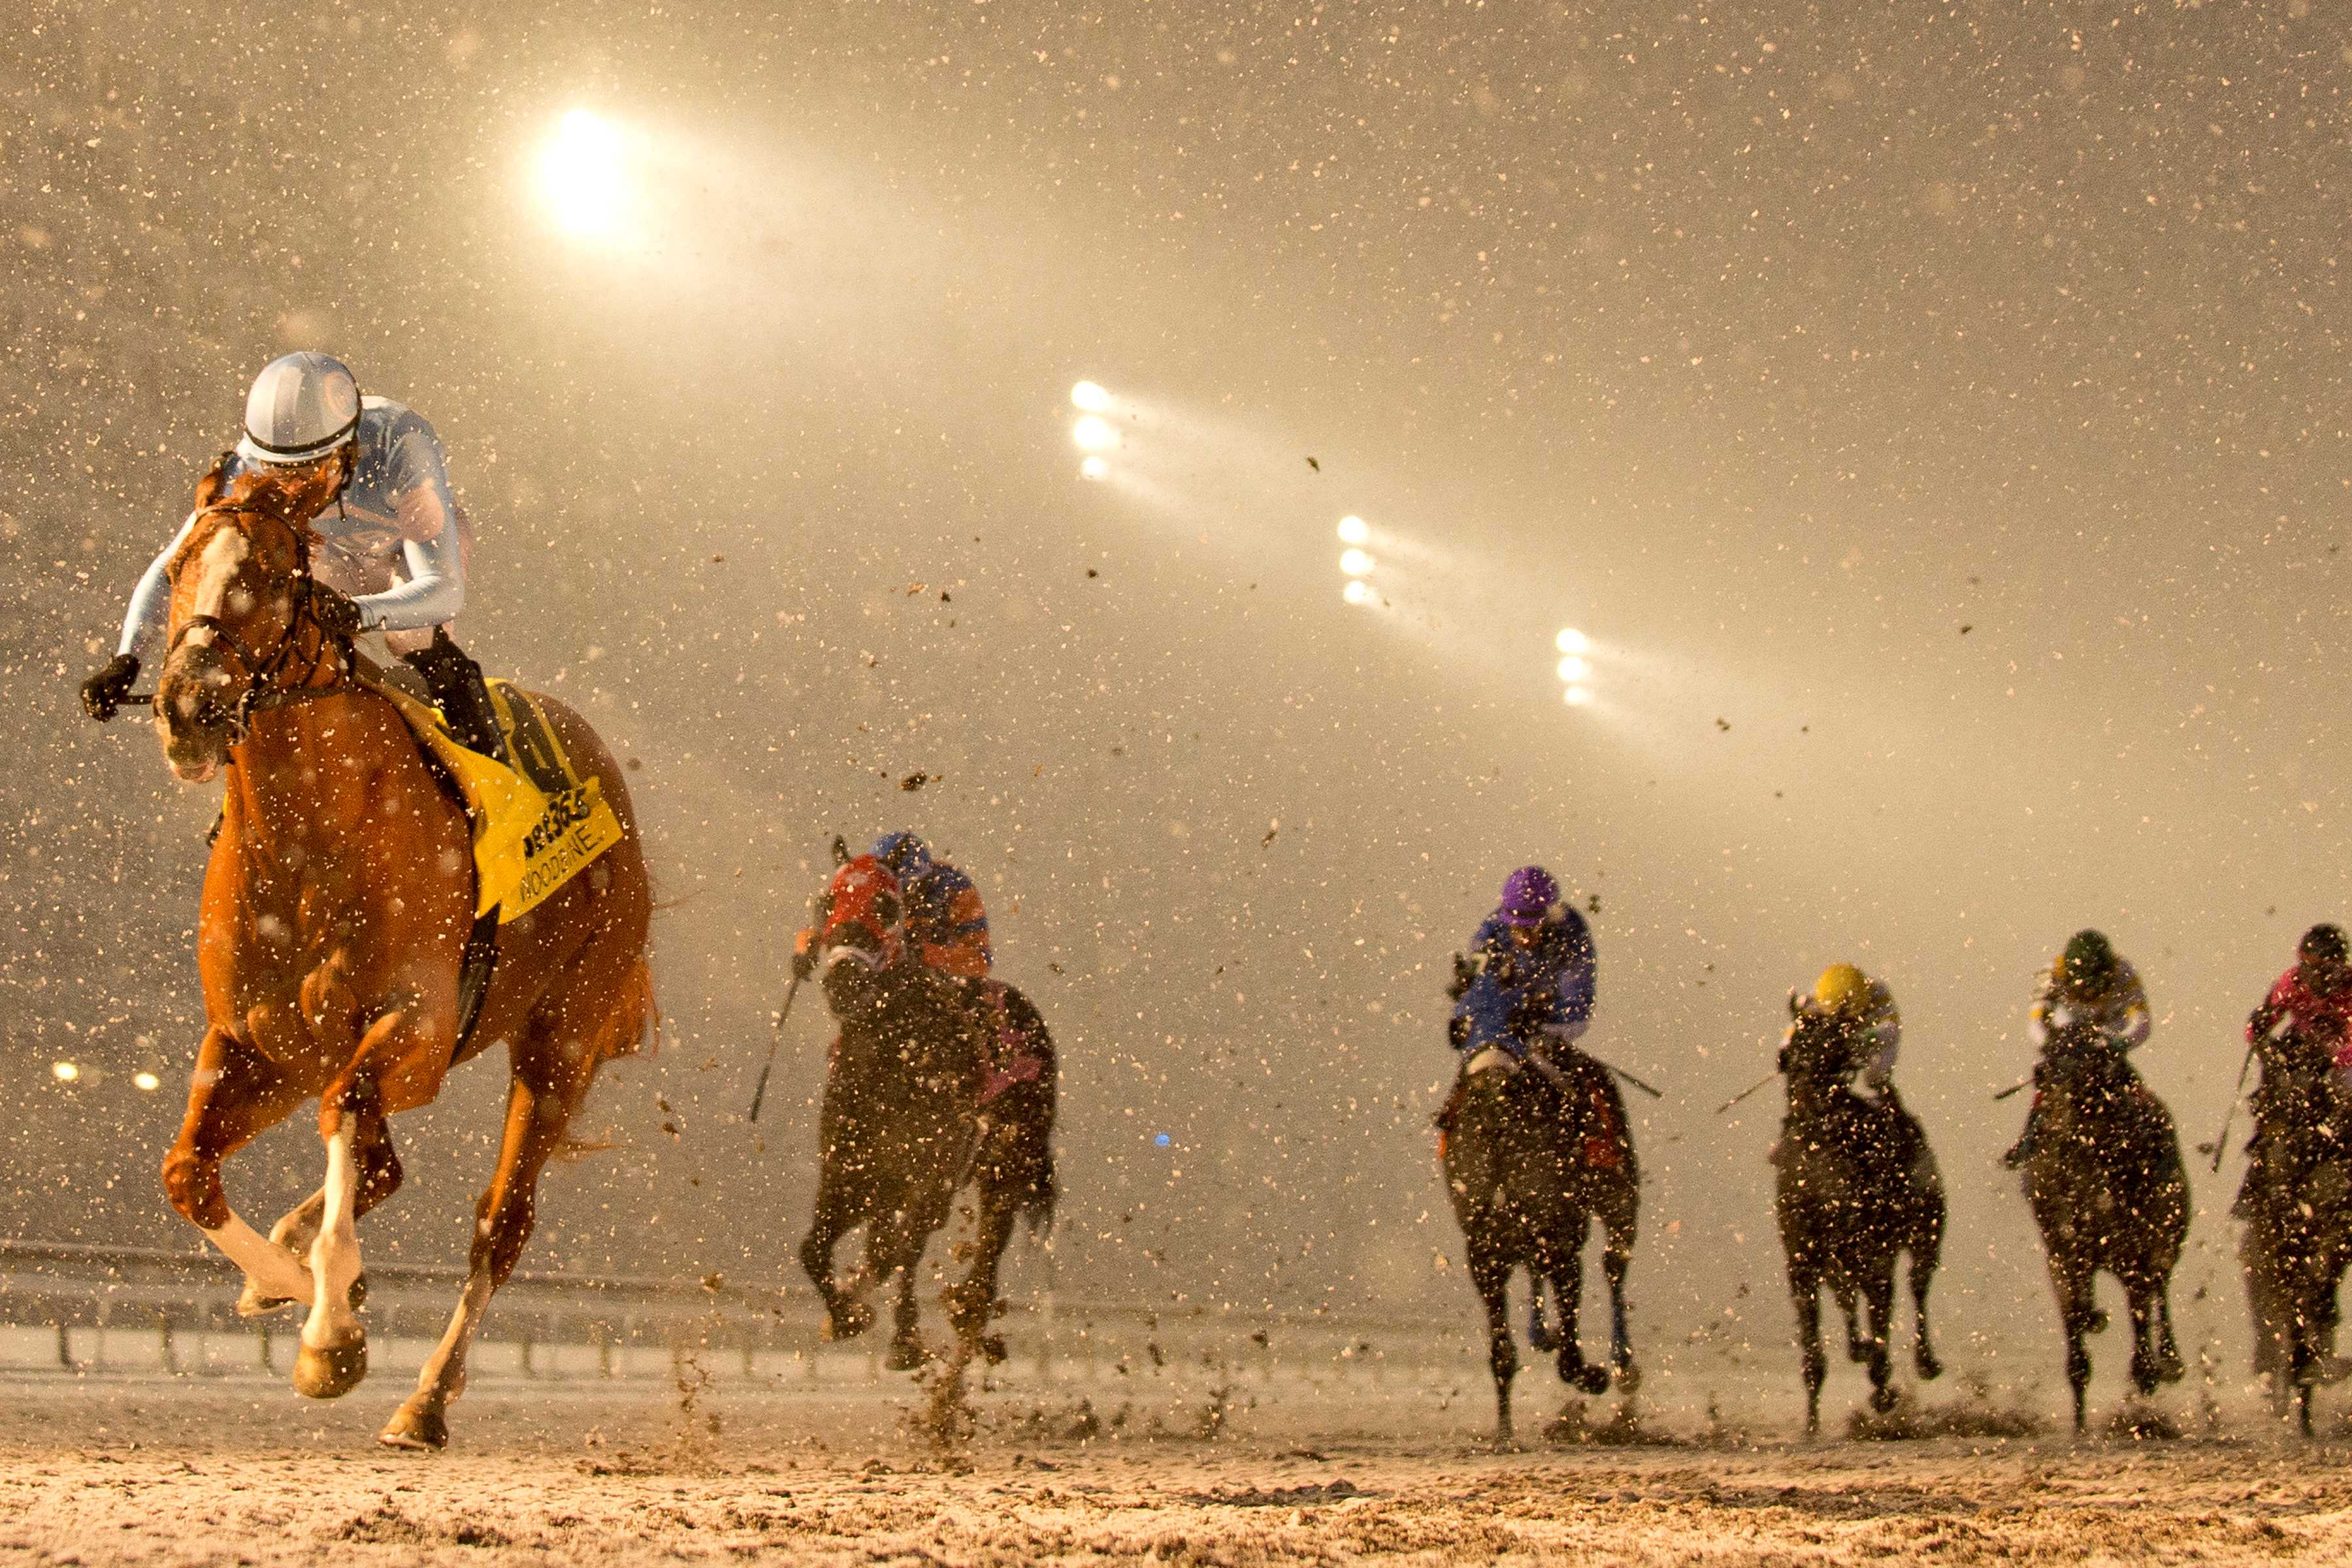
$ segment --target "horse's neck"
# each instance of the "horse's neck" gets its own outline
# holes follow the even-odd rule
[[[228,787],[237,795],[236,832],[248,849],[281,858],[289,847],[299,847],[299,860],[307,867],[320,856],[380,851],[381,823],[371,807],[370,786],[395,759],[393,749],[408,737],[396,717],[391,724],[368,722],[361,705],[383,700],[354,690],[278,710],[261,716],[234,755]]]

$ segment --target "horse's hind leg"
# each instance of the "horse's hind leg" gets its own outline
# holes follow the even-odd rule
[[[220,1172],[225,1160],[260,1132],[284,1119],[305,1097],[303,1090],[258,1052],[216,1029],[208,1030],[201,1045],[181,1131],[163,1164],[162,1180],[171,1205],[245,1272],[246,1283],[237,1309],[247,1317],[310,1298],[314,1291],[307,1264],[296,1254],[264,1238],[228,1207]]]
[[[1846,1352],[1849,1361],[1858,1363],[1867,1361],[1871,1353],[1870,1345],[1863,1331],[1858,1295],[1853,1286],[1843,1280],[1832,1287],[1845,1326]]]
[[[867,1269],[876,1279],[887,1281],[895,1274],[898,1279],[893,1332],[886,1363],[891,1371],[914,1371],[931,1358],[920,1337],[917,1277],[927,1242],[944,1216],[917,1215],[902,1207],[869,1219],[866,1231]]]
[[[1562,1381],[1591,1396],[1606,1393],[1611,1379],[1607,1368],[1587,1363],[1582,1353],[1580,1342],[1580,1310],[1582,1288],[1582,1236],[1577,1237],[1577,1244],[1556,1260],[1556,1270],[1551,1274],[1559,1321],[1558,1371]],[[1576,1224],[1580,1230],[1587,1223],[1580,1216]]]
[[[989,1333],[988,1327],[997,1311],[1001,1264],[1020,1213],[1021,1193],[985,1174],[979,1189],[977,1233],[972,1243],[973,1261],[968,1278],[949,1289],[945,1299],[950,1323],[964,1355],[980,1354],[992,1364],[1006,1359],[1002,1337]]]
[[[1633,1363],[1633,1331],[1625,1320],[1625,1272],[1633,1268],[1633,1243],[1639,1215],[1639,1192],[1628,1186],[1628,1193],[1601,1217],[1607,1242],[1601,1249],[1601,1272],[1609,1280],[1609,1362],[1616,1370],[1618,1388],[1630,1394],[1642,1385],[1642,1375]]]
[[[379,1441],[389,1447],[436,1450],[447,1445],[446,1408],[465,1389],[470,1343],[497,1289],[509,1279],[535,1225],[536,1184],[545,1163],[562,1145],[566,1131],[606,1052],[643,1027],[637,1003],[628,1002],[602,1016],[577,1017],[594,991],[583,980],[560,984],[511,1048],[509,1091],[499,1157],[490,1181],[478,1202],[467,1279],[450,1321],[420,1373],[417,1386],[379,1434]],[[650,995],[650,989],[632,982],[627,996]]]

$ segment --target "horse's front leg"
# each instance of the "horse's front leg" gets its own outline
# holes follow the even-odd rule
[[[827,1310],[826,1337],[836,1342],[855,1337],[872,1327],[873,1310],[835,1280],[833,1258],[841,1237],[860,1221],[842,1183],[822,1172],[811,1226],[799,1247],[799,1260]]]
[[[1629,1394],[1639,1386],[1640,1375],[1634,1361],[1630,1336],[1627,1289],[1633,1239],[1630,1220],[1622,1227],[1613,1223],[1606,1225],[1602,1266],[1611,1298],[1612,1367],[1621,1391]]]
[[[1559,1321],[1558,1372],[1562,1381],[1588,1395],[1605,1394],[1611,1378],[1607,1368],[1586,1362],[1580,1347],[1580,1310],[1582,1285],[1582,1237],[1580,1234],[1558,1260],[1557,1271],[1551,1276]],[[1578,1219],[1580,1231],[1585,1222]]]
[[[1892,1385],[1892,1360],[1889,1349],[1894,1311],[1894,1258],[1890,1254],[1874,1271],[1865,1286],[1865,1304],[1869,1318],[1868,1372],[1874,1388],[1870,1400],[1873,1410],[1884,1415],[1894,1408],[1897,1396]]]
[[[1792,1271],[1791,1293],[1798,1321],[1807,1405],[1806,1431],[1809,1436],[1818,1435],[1820,1427],[1820,1396],[1826,1379],[1826,1356],[1821,1335],[1821,1307],[1818,1279],[1807,1271]]]
[[[270,1060],[216,1027],[209,1030],[201,1044],[181,1131],[163,1164],[162,1180],[171,1205],[242,1269],[247,1280],[237,1310],[247,1317],[311,1298],[314,1285],[300,1256],[263,1237],[228,1207],[220,1174],[226,1159],[263,1131],[282,1120],[306,1095]]]
[[[1517,1369],[1517,1355],[1508,1320],[1507,1284],[1511,1268],[1494,1258],[1488,1248],[1483,1248],[1472,1221],[1465,1215],[1464,1228],[1469,1238],[1471,1276],[1485,1310],[1488,1328],[1490,1369],[1496,1389],[1497,1447],[1508,1447],[1513,1440],[1511,1386]],[[1490,1215],[1483,1222],[1489,1226],[1496,1223]]]
[[[316,1236],[309,1251],[314,1294],[292,1373],[296,1391],[312,1398],[337,1398],[363,1380],[367,1368],[365,1332],[355,1310],[364,1294],[362,1265],[356,1230],[363,1169],[361,1150],[382,1136],[385,1114],[379,1070],[370,1049],[398,1032],[401,1019],[397,1013],[379,1021],[363,1041],[353,1066],[321,1095],[320,1122],[327,1165]]]

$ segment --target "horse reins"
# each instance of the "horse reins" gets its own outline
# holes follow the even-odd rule
[[[342,690],[351,669],[347,639],[331,634],[316,615],[313,602],[317,583],[311,572],[309,541],[304,529],[276,513],[253,505],[215,505],[200,509],[200,513],[237,512],[268,518],[286,528],[294,543],[300,597],[275,645],[263,655],[251,650],[220,617],[211,615],[192,615],[174,633],[165,656],[167,659],[194,631],[205,628],[247,670],[246,685],[231,711],[229,745],[233,750],[248,737],[253,719],[261,712],[319,699]],[[299,634],[306,623],[319,633],[317,642],[299,685],[281,686],[275,683],[299,654]],[[309,684],[331,656],[336,666],[334,679],[321,685]],[[157,693],[126,695],[121,700],[128,705],[153,705]]]

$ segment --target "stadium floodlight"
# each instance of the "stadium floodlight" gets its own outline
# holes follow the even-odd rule
[[[1360,516],[1349,515],[1341,519],[1337,526],[1338,536],[1343,542],[1351,546],[1360,546],[1368,542],[1370,531],[1368,525]]]
[[[53,1062],[51,1069],[54,1077],[60,1082],[68,1083],[76,1082],[80,1075],[78,1064],[70,1060],[61,1059]]]
[[[541,157],[540,171],[542,191],[561,226],[574,234],[600,234],[614,228],[625,203],[621,133],[611,125],[585,110],[572,110],[562,117],[556,136]]]
[[[1091,480],[1098,480],[1107,477],[1109,466],[1105,458],[1097,455],[1087,457],[1081,464],[1080,473],[1083,478]]]
[[[1570,685],[1564,690],[1564,700],[1570,707],[1580,707],[1589,705],[1592,700],[1592,694],[1590,689],[1580,685]]]
[[[1083,412],[1100,414],[1108,410],[1112,404],[1111,396],[1104,387],[1091,381],[1080,381],[1071,388],[1070,402]]]
[[[1351,548],[1341,554],[1339,563],[1341,571],[1350,578],[1358,578],[1367,575],[1373,570],[1376,563],[1372,556],[1361,550]]]
[[[1371,602],[1375,595],[1370,584],[1360,579],[1352,578],[1346,583],[1343,591],[1343,600],[1350,605],[1361,605]]]
[[[1562,681],[1576,682],[1584,679],[1591,672],[1591,667],[1585,659],[1572,656],[1562,659],[1557,665],[1557,674]]]
[[[1556,646],[1559,652],[1570,655],[1580,655],[1589,651],[1590,644],[1585,635],[1579,630],[1571,627],[1562,629],[1556,637]]]
[[[1117,444],[1117,434],[1107,421],[1096,415],[1089,414],[1077,420],[1073,427],[1072,436],[1076,445],[1083,449],[1093,451],[1108,447]]]
[[[142,1069],[134,1074],[132,1080],[136,1088],[142,1091],[152,1092],[160,1088],[161,1080],[158,1075],[149,1070]]]

